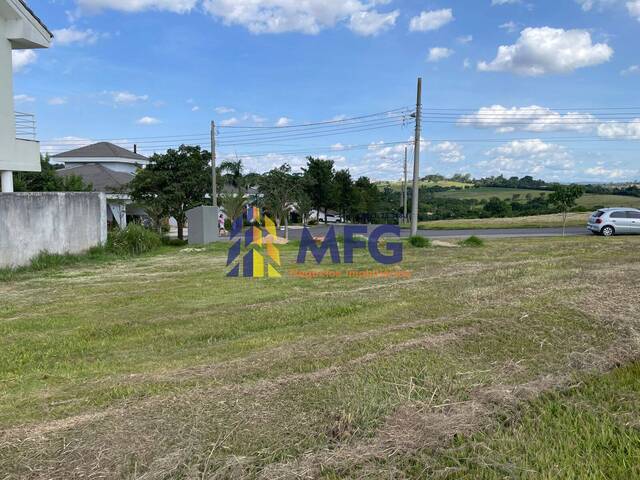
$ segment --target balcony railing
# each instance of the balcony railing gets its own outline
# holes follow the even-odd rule
[[[36,141],[36,122],[35,115],[21,112],[15,112],[16,136],[17,139],[29,140]]]

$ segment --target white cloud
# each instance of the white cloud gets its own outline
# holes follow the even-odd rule
[[[256,124],[261,124],[265,123],[268,119],[255,114],[250,114],[248,113],[243,115],[242,120],[245,121],[250,121]]]
[[[480,62],[477,70],[484,71],[510,72],[522,75],[532,76],[569,73],[579,68],[597,65],[609,61],[613,54],[613,49],[604,43],[593,44],[590,33],[585,30],[568,30],[544,27],[540,28],[528,28],[522,31],[516,44],[508,46],[500,46],[496,58],[490,62]]]
[[[75,44],[86,45],[95,44],[99,37],[99,35],[91,29],[83,30],[79,30],[72,26],[68,28],[53,30],[54,38],[54,45],[59,45],[63,46]]]
[[[119,92],[115,91],[110,93],[115,103],[120,104],[132,104],[136,103],[140,101],[145,101],[149,99],[149,95],[138,95],[125,91]]]
[[[291,119],[286,117],[280,117],[276,123],[277,128],[278,127],[284,127],[290,124],[291,123]]]
[[[336,151],[340,151],[345,149],[345,146],[341,143],[337,143],[333,145],[332,144],[331,149]]]
[[[506,133],[518,130],[534,132],[565,131],[572,131],[585,132],[593,130],[597,121],[596,117],[588,113],[569,112],[565,114],[558,113],[548,108],[534,105],[526,107],[515,107],[507,108],[501,105],[492,105],[494,106],[480,108],[476,113],[460,117],[457,125],[479,128],[487,128],[494,129],[500,133]]]
[[[640,21],[640,0],[633,0],[627,2],[626,5],[630,15]]]
[[[582,8],[582,10],[587,11],[591,11],[595,7],[599,9],[603,9],[603,8],[611,6],[618,2],[620,0],[575,0]]]
[[[521,3],[521,0],[492,0],[491,5],[494,6],[498,6],[510,4],[517,4]]]
[[[200,110],[200,107],[196,105],[194,106],[193,106],[191,110],[192,112],[196,112]]]
[[[235,113],[236,110],[233,108],[222,106],[215,108],[216,113],[220,114],[222,115],[231,113]]]
[[[14,102],[17,103],[30,103],[35,102],[36,99],[34,97],[24,94],[17,94],[19,95],[14,95]]]
[[[453,142],[446,141],[435,145],[431,149],[432,151],[439,154],[440,160],[445,163],[457,163],[466,159],[465,155],[463,153],[463,147],[457,143]]]
[[[518,24],[513,21],[509,21],[500,25],[499,28],[503,29],[509,33],[515,33],[518,29]]]
[[[45,142],[41,144],[41,151],[44,153],[48,153],[52,155],[82,147],[92,144],[94,141],[87,138],[71,136],[53,138],[49,143]]]
[[[15,72],[19,72],[28,66],[36,62],[37,58],[37,54],[32,50],[12,50],[12,60],[13,68]]]
[[[640,21],[640,0],[630,0],[626,1],[622,0],[575,0],[581,6],[584,11],[590,11],[594,9],[597,9],[601,11],[607,8],[625,4],[629,14],[630,15]]]
[[[333,27],[340,23],[345,23],[357,34],[370,35],[391,27],[395,22],[399,12],[380,13],[373,8],[376,4],[389,3],[385,0],[375,0],[364,3],[358,0],[209,0],[203,0],[203,9],[213,16],[220,19],[227,25],[241,25],[254,34],[297,32],[307,34],[316,34],[325,29]]]
[[[452,9],[440,9],[442,10],[424,11],[418,16],[411,18],[409,29],[413,32],[421,32],[437,30],[454,20]]]
[[[437,62],[443,59],[445,59],[453,55],[454,51],[448,48],[442,47],[435,47],[430,49],[427,60],[430,62]]]
[[[80,12],[95,13],[105,9],[117,10],[127,12],[138,12],[148,10],[153,10],[168,11],[176,13],[186,13],[192,10],[197,5],[197,0],[76,0]]]
[[[232,118],[227,119],[220,122],[220,125],[223,126],[233,126],[238,124],[240,122],[239,121],[236,117],[232,117]]]
[[[471,35],[468,35],[460,37],[457,38],[457,42],[463,45],[465,45],[471,43],[473,40],[473,36]]]
[[[490,159],[479,162],[478,165],[486,175],[497,175],[502,174],[506,176],[537,175],[547,174],[552,171],[555,175],[562,174],[569,175],[575,167],[575,162],[564,146],[546,143],[539,139],[531,139],[529,140],[513,141],[490,150],[485,153]]]
[[[625,178],[631,178],[640,173],[636,170],[623,169],[615,168],[609,168],[605,167],[603,163],[599,163],[598,165],[585,169],[584,173],[589,176],[601,178],[606,178],[610,180],[617,180]]]
[[[463,62],[463,68],[466,70],[470,69],[472,65],[470,59],[466,58],[465,58]]]
[[[598,127],[597,132],[600,137],[611,139],[619,139],[640,140],[640,118],[638,118],[628,123],[614,122],[616,121],[602,123]]]
[[[363,11],[355,13],[351,17],[349,25],[350,29],[357,34],[363,36],[373,36],[393,28],[400,13],[398,9],[388,13],[379,13],[375,11]]]
[[[640,65],[633,65],[628,68],[624,70],[623,69],[620,73],[625,76],[628,75],[636,74],[640,74]]]
[[[58,106],[63,105],[67,103],[67,98],[63,97],[53,97],[48,100],[48,104],[54,106]]]
[[[154,117],[147,116],[141,117],[143,118],[138,119],[136,123],[142,125],[155,125],[161,123],[160,120]]]

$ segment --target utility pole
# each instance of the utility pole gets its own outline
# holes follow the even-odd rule
[[[406,222],[407,218],[407,213],[408,194],[407,190],[408,184],[408,147],[405,147],[404,156],[404,180],[402,186],[403,215],[403,221]]]
[[[212,199],[213,207],[217,207],[217,187],[216,154],[216,132],[215,121],[211,121],[211,145],[212,167]]]
[[[412,197],[411,226],[411,235],[413,236],[417,235],[418,229],[419,188],[420,156],[421,128],[422,104],[422,77],[418,78],[417,90],[417,94],[415,135],[414,158],[413,188]]]

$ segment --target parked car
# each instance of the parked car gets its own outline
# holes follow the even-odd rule
[[[327,223],[344,223],[344,218],[338,213],[334,211],[329,210],[326,215]],[[318,216],[317,212],[313,209],[310,213],[310,219],[318,221],[320,223],[325,223],[325,214],[322,210]]]
[[[607,237],[620,234],[640,234],[640,210],[631,208],[621,208],[608,208],[599,210],[593,213],[589,219],[588,226],[588,230],[595,234],[599,234]]]

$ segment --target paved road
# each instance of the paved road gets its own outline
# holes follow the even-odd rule
[[[472,235],[484,238],[508,238],[531,237],[553,237],[562,235],[562,228],[518,228],[516,229],[484,229],[462,230],[420,230],[419,235],[430,238],[455,238],[468,237]],[[585,227],[571,227],[567,229],[567,235],[574,236],[590,235]],[[322,226],[309,227],[313,235],[321,236],[326,234],[328,227]],[[293,227],[290,231],[290,239],[301,239],[302,229]],[[343,225],[334,226],[337,235],[343,235]],[[408,237],[410,234],[410,230],[404,229],[401,232],[403,237]],[[372,225],[367,225],[368,230],[371,231],[376,227]]]

